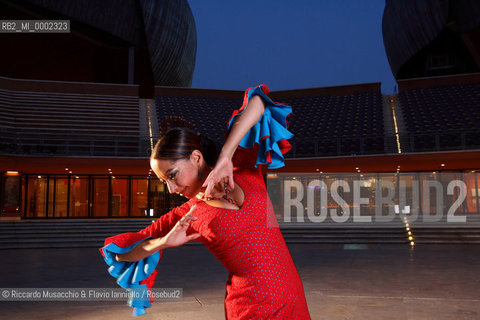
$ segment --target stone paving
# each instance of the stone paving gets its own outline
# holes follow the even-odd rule
[[[312,319],[430,319],[434,320],[451,319],[480,319],[480,245],[418,245],[411,249],[408,245],[348,245],[288,244],[303,282],[307,300]],[[183,288],[183,301],[155,301],[147,313],[137,319],[190,319],[209,320],[224,319],[223,303],[227,274],[222,265],[202,245],[189,245],[178,248],[166,249],[157,270],[159,274],[155,286],[163,288]],[[0,265],[0,288],[116,288],[115,279],[108,274],[106,266],[96,247],[70,249],[36,249],[0,250],[2,257]],[[122,301],[73,301],[47,302],[33,301],[11,302],[0,301],[0,319],[130,319],[132,310]]]

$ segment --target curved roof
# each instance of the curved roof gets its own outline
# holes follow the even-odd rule
[[[155,85],[174,86],[190,86],[192,81],[196,52],[196,31],[195,22],[187,0],[71,0],[67,1],[47,0],[26,0],[29,4],[56,13],[107,33],[116,37],[135,47],[142,47],[147,46],[150,58],[150,63],[153,74]]]
[[[386,52],[394,77],[398,78],[400,69],[411,59],[440,35],[443,30],[448,29],[452,32],[458,35],[464,34],[480,26],[480,2],[477,0],[387,0],[384,11],[382,23],[383,39]]]
[[[447,21],[449,9],[449,0],[388,0],[386,4],[384,11],[382,22],[382,28],[384,44],[387,56],[393,73],[396,79],[399,70],[401,66],[435,38],[441,31],[444,27]]]

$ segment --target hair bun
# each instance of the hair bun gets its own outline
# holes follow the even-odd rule
[[[195,126],[194,125],[183,118],[178,116],[172,115],[174,116],[169,116],[165,117],[160,126],[160,133],[162,137],[168,130],[169,130],[173,128],[188,128],[194,130],[195,130]]]

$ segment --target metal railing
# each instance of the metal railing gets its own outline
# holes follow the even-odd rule
[[[120,157],[149,157],[151,150],[150,136],[133,135],[63,134],[44,133],[40,134],[16,132],[0,128],[0,154],[52,156]],[[397,135],[376,136],[371,134],[361,136],[341,136],[325,138],[317,140],[305,138],[294,138],[290,141],[293,147],[291,151],[285,155],[289,158],[320,157],[384,154],[398,153]],[[436,133],[412,134],[398,134],[398,139],[402,153],[433,152],[480,149],[480,130],[476,131],[456,131]],[[154,143],[159,137],[153,137]]]
[[[406,134],[392,135],[382,135],[340,136],[318,139],[319,140],[300,138],[295,138],[290,141],[293,147],[291,151],[285,155],[289,158],[316,157],[339,156],[369,155],[378,154],[387,154],[398,153],[400,149],[402,153],[431,152],[466,150],[480,149],[480,130],[473,131],[455,131],[417,134]]]
[[[144,158],[150,156],[151,149],[150,136],[128,135],[112,135],[58,134],[41,134],[25,133],[7,132],[0,130],[0,153],[4,154],[27,155],[50,156],[74,156],[97,157],[135,157]],[[154,137],[155,142],[159,137]]]

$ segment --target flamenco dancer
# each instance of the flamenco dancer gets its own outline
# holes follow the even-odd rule
[[[202,242],[229,271],[224,305],[226,319],[310,319],[302,283],[277,223],[261,172],[260,163],[274,169],[283,166],[283,155],[292,147],[286,140],[293,136],[287,129],[286,117],[292,112],[290,106],[272,101],[267,95],[270,90],[264,84],[246,91],[242,107],[234,112],[229,122],[226,141],[218,157],[214,143],[209,139],[187,128],[173,128],[167,131],[156,144],[150,159],[150,165],[157,176],[167,184],[170,193],[176,193],[188,198],[187,202],[162,216],[148,227],[136,233],[127,233],[107,238],[101,252],[112,276],[117,277],[117,284],[129,290],[147,290],[152,287],[157,274],[155,268],[161,257],[162,250],[182,245],[193,240]],[[133,315],[144,314],[151,301],[132,298],[128,304],[134,308]]]

